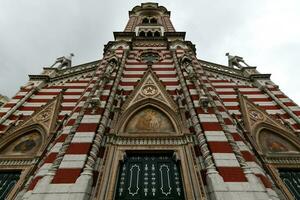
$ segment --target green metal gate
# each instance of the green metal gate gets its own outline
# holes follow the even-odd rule
[[[179,165],[175,160],[173,160],[171,155],[163,154],[135,154],[130,155],[130,153],[121,165],[120,169],[116,193],[116,200],[141,200],[139,199],[148,200],[184,200],[184,193],[182,185],[182,182]]]
[[[281,169],[279,170],[280,176],[281,178],[290,191],[294,196],[296,200],[300,200],[300,172],[299,170],[287,169]]]
[[[11,190],[15,185],[19,179],[20,175],[20,172],[0,172],[0,200],[5,200],[7,196]]]

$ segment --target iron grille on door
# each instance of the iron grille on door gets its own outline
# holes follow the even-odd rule
[[[183,200],[184,196],[179,166],[177,162],[173,160],[171,155],[159,155],[153,154],[149,155],[142,154],[138,155],[129,155],[121,165],[120,168],[119,177],[117,186],[116,195],[115,195],[117,200],[136,200],[140,199],[147,200],[158,200],[162,199],[167,200]]]
[[[5,200],[7,196],[11,190],[15,185],[19,179],[20,175],[20,172],[0,172],[0,200]]]
[[[300,200],[300,171],[298,171],[291,169],[281,169],[283,170],[279,170],[280,176],[283,181],[290,191],[294,196],[296,200]]]

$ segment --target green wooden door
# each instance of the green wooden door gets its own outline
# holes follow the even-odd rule
[[[129,155],[121,165],[119,175],[116,193],[115,195],[117,200],[158,200],[162,199],[167,200],[184,200],[184,195],[182,187],[182,182],[178,163],[174,161],[170,155],[165,155],[147,154],[149,155],[142,154],[138,155]]]
[[[11,190],[15,185],[19,179],[20,175],[20,172],[0,172],[0,200],[5,200],[7,196]]]

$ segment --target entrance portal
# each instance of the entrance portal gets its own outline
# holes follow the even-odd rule
[[[128,154],[124,161],[121,165],[119,175],[116,193],[116,200],[138,200],[136,199],[151,200],[165,199],[172,200],[184,200],[184,195],[180,170],[178,162],[173,159],[171,154],[151,154]]]

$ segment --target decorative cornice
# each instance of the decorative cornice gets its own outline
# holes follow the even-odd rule
[[[59,75],[55,77],[49,79],[49,82],[53,82],[58,81],[62,79],[64,79],[78,75],[89,72],[94,71],[98,66],[95,64],[96,65],[86,68],[82,69],[82,70],[71,72],[67,74]],[[95,63],[100,62],[101,61],[95,61]]]
[[[294,168],[298,168],[299,170],[300,166],[299,164],[300,162],[300,155],[298,154],[294,154],[288,153],[290,154],[286,154],[282,153],[284,154],[273,154],[275,155],[270,154],[264,155],[263,158],[268,164],[273,164],[277,167]]]
[[[17,167],[26,167],[34,164],[38,162],[39,159],[37,158],[28,158],[24,157],[20,158],[7,158],[3,157],[5,158],[0,158],[0,169],[3,168],[10,168],[14,167],[14,170]]]
[[[142,3],[141,6],[136,6],[130,11],[129,12],[129,16],[135,15],[140,13],[144,11],[146,12],[153,11],[161,12],[161,14],[166,14],[164,15],[170,16],[171,12],[167,10],[164,6],[159,6],[158,3],[155,3],[149,2],[147,3]]]
[[[147,136],[149,137],[143,136],[124,136],[118,135],[111,134],[107,135],[107,143],[118,145],[184,145],[193,142],[193,138],[192,134],[186,135],[188,134],[182,135],[176,135],[156,136]]]
[[[204,70],[208,71],[213,72],[224,75],[234,78],[236,78],[247,81],[250,81],[250,79],[242,74],[240,70],[232,68],[218,64],[209,62],[207,61],[202,60],[198,60],[203,68]]]
[[[271,75],[272,74],[251,74],[249,77],[251,81],[252,79],[252,81],[256,79],[270,79]]]
[[[43,81],[43,79],[46,83],[47,82],[51,79],[50,78],[48,75],[27,75],[29,76],[29,80],[32,81],[41,81],[39,80]]]
[[[119,40],[117,39],[127,37],[133,38],[135,36],[135,32],[113,32],[114,38],[115,40]]]
[[[181,37],[183,41],[184,39],[185,41],[185,38],[186,32],[164,32],[164,35],[167,37]]]

